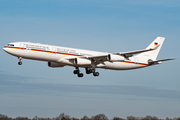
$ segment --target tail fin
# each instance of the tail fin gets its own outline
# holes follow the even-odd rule
[[[147,52],[142,53],[138,55],[137,56],[137,57],[150,59],[154,61],[154,59],[155,61],[161,48],[165,39],[164,37],[158,37],[145,49],[150,49],[155,47],[155,46],[159,45],[159,47],[155,50]]]

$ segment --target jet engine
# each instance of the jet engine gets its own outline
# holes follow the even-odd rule
[[[87,59],[79,58],[75,58],[74,63],[74,64],[81,65],[91,65],[91,61]]]
[[[109,54],[108,56],[108,60],[114,62],[119,61],[123,61],[125,58],[119,55],[117,55]]]
[[[55,68],[56,67],[62,67],[66,66],[55,62],[48,62],[48,66],[51,67]]]

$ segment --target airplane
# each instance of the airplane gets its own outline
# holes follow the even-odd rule
[[[19,61],[18,64],[22,66],[22,58],[27,59],[35,60],[44,61],[48,62],[48,66],[54,68],[59,67],[70,66],[75,67],[75,69],[72,73],[77,74],[78,77],[83,77],[83,73],[80,72],[79,68],[85,68],[86,74],[91,74],[91,73],[95,76],[99,76],[99,72],[96,72],[96,68],[108,69],[113,70],[128,70],[142,68],[155,65],[160,64],[164,61],[174,60],[175,59],[170,59],[156,60],[157,57],[160,50],[165,39],[164,37],[157,37],[146,49],[127,52],[111,53],[100,52],[87,50],[71,48],[65,47],[55,46],[37,43],[25,42],[16,42],[10,43],[7,45],[3,47],[3,50],[8,53],[14,56],[18,57]]]

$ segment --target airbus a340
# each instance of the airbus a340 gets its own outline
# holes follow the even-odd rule
[[[156,60],[158,54],[161,48],[165,38],[163,37],[157,37],[146,49],[142,50],[132,51],[128,52],[110,53],[99,52],[86,50],[71,48],[56,46],[27,42],[16,42],[10,43],[2,49],[8,53],[14,56],[18,57],[19,61],[18,64],[22,66],[22,58],[27,59],[45,61],[47,61],[49,67],[58,67],[71,66],[76,68],[73,72],[75,75],[76,73],[78,77],[83,77],[83,73],[80,72],[79,67],[84,68],[85,68],[87,74],[91,74],[91,73],[95,76],[99,76],[99,72],[96,72],[96,68],[99,68],[115,70],[125,70],[136,69],[150,66],[162,63],[164,61],[173,60],[175,59],[170,59]]]

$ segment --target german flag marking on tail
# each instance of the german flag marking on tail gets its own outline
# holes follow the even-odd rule
[[[159,44],[156,42],[153,44],[156,46]]]

